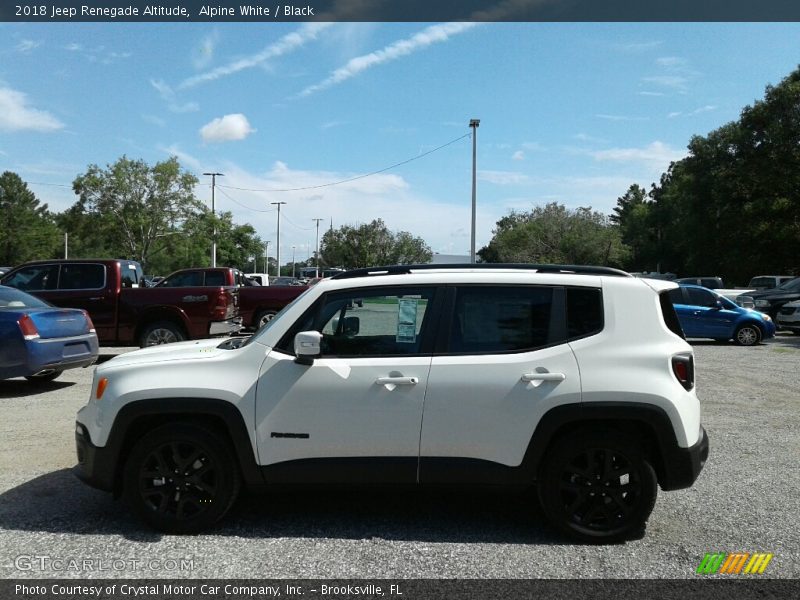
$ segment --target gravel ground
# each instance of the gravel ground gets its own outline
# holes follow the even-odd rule
[[[774,552],[767,572],[771,578],[800,577],[800,435],[800,376],[800,337],[780,335],[775,341],[751,349],[726,344],[695,341],[698,387],[711,446],[709,463],[692,489],[660,494],[643,540],[602,547],[574,545],[550,532],[530,494],[505,495],[300,492],[244,497],[214,534],[187,537],[165,536],[145,530],[118,501],[79,482],[70,471],[75,462],[73,427],[75,413],[88,397],[92,370],[67,371],[58,381],[37,390],[22,379],[0,382],[0,562],[0,577],[269,578],[690,578],[706,552]],[[130,349],[103,350],[105,357]]]

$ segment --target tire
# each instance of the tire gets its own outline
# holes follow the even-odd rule
[[[169,321],[161,321],[149,324],[143,329],[139,339],[140,347],[145,347],[182,341],[187,339],[182,329],[174,323]]]
[[[268,310],[259,312],[254,320],[254,328],[257,330],[261,329],[264,326],[270,321],[277,315],[277,311],[271,310]]]
[[[33,375],[24,377],[30,382],[33,383],[41,383],[50,382],[54,380],[60,376],[63,372],[63,370],[54,369],[41,374]]]
[[[156,530],[167,533],[192,534],[209,529],[227,513],[237,498],[241,484],[239,469],[230,445],[219,435],[201,426],[190,424],[175,424],[161,427],[146,434],[134,445],[125,464],[123,474],[123,495],[135,514]]]
[[[550,522],[563,533],[588,543],[612,543],[638,537],[643,533],[648,518],[654,506],[657,494],[657,478],[654,470],[639,447],[623,434],[615,431],[600,432],[583,430],[568,435],[556,441],[545,456],[538,483],[539,498],[543,509]]]
[[[739,326],[735,331],[733,340],[737,345],[746,346],[753,346],[758,344],[761,339],[761,332],[757,325],[747,323]]]

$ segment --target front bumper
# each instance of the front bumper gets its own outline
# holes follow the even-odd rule
[[[78,463],[74,469],[75,475],[90,486],[106,491],[114,491],[116,467],[116,454],[111,448],[94,446],[87,428],[79,422],[76,422],[76,430],[75,434]]]
[[[660,482],[662,490],[667,491],[688,488],[693,484],[699,475],[709,455],[709,440],[705,430],[701,425],[701,433],[700,438],[696,444],[688,448],[675,447],[665,453],[664,460],[664,472]]]
[[[220,336],[229,335],[240,331],[243,327],[243,322],[241,316],[223,321],[215,321],[210,323],[209,330],[209,336]]]

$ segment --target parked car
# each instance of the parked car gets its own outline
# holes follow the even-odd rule
[[[732,301],[709,289],[700,286],[684,284],[669,293],[685,336],[692,338],[708,338],[724,341],[733,340],[737,345],[750,346],[755,345],[764,340],[775,336],[775,324],[769,316],[759,312],[741,307]]]
[[[674,281],[679,284],[690,284],[704,287],[708,289],[719,289],[725,287],[722,278],[714,276],[714,277],[707,276],[705,277],[690,277],[675,279]]]
[[[790,331],[796,335],[800,335],[800,300],[786,303],[778,310],[776,321],[779,328]]]
[[[238,292],[238,310],[244,327],[256,330],[268,323],[280,310],[305,291],[306,286],[283,286],[274,284],[264,287],[256,285],[247,285],[247,277],[236,269],[225,267],[179,270],[168,277],[169,283],[165,281],[160,285],[171,285],[178,286],[184,283],[212,285],[240,286]]]
[[[762,292],[748,292],[737,297],[736,302],[742,306],[752,306],[757,310],[767,314],[776,321],[779,310],[786,304],[796,300],[800,300],[800,276],[782,284],[775,288],[761,291]]]
[[[293,277],[285,276],[281,276],[279,277],[275,277],[270,281],[270,285],[277,286],[286,286],[301,285],[297,278]]]
[[[1,278],[0,283],[26,291],[57,306],[87,310],[95,325],[99,339],[103,344],[138,345],[145,346],[233,333],[241,329],[241,320],[238,315],[238,287],[222,285],[171,289],[169,285],[146,288],[139,285],[143,280],[142,267],[135,261],[107,259],[73,259],[29,262],[16,268]]]
[[[10,271],[14,267],[0,267],[0,276],[1,276]]]
[[[76,438],[80,477],[92,486],[122,494],[137,516],[156,529],[177,533],[201,532],[217,523],[230,510],[242,485],[257,488],[315,484],[319,486],[367,484],[537,487],[545,515],[560,530],[584,541],[612,542],[640,535],[655,503],[657,491],[691,487],[708,457],[708,443],[695,390],[693,349],[685,340],[668,294],[675,283],[634,278],[623,272],[603,267],[508,266],[488,264],[399,266],[351,271],[315,284],[253,336],[145,349],[114,358],[97,367],[88,402],[77,415]]]
[[[248,278],[254,280],[261,286],[266,286],[270,285],[269,278],[268,274],[260,273],[249,273],[245,275]]]
[[[783,276],[763,275],[751,278],[751,279],[747,287],[755,291],[761,291],[775,288],[795,278],[794,276]]]
[[[57,308],[34,296],[10,287],[0,286],[0,379],[24,377],[33,382],[52,381],[62,374],[64,370],[90,366],[97,360],[99,349],[98,339],[91,319],[85,310]]]

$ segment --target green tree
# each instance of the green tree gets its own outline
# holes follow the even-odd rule
[[[582,264],[591,265],[622,266],[627,259],[629,250],[622,242],[619,227],[610,222],[607,216],[586,206],[571,210],[558,203],[552,203],[537,207],[527,212],[512,211],[497,222],[493,237],[489,244],[478,251],[479,258],[486,262]]]
[[[356,226],[345,225],[337,229],[331,229],[324,234],[320,246],[321,264],[349,269],[396,264],[417,264],[430,262],[432,255],[431,249],[422,239],[404,231],[396,233],[391,232],[380,218],[369,223]]]
[[[61,236],[48,209],[47,204],[41,204],[33,192],[29,190],[26,183],[15,173],[6,170],[0,177],[0,265],[11,266],[33,259],[43,259],[55,257],[60,247]]]
[[[179,227],[185,220],[199,211],[203,207],[194,196],[193,189],[198,180],[194,175],[182,170],[175,156],[151,166],[141,160],[131,160],[124,156],[103,170],[96,165],[90,165],[86,173],[80,175],[73,181],[73,188],[86,212],[113,217],[114,233],[126,257],[137,260],[146,268],[149,257],[159,239]]]

